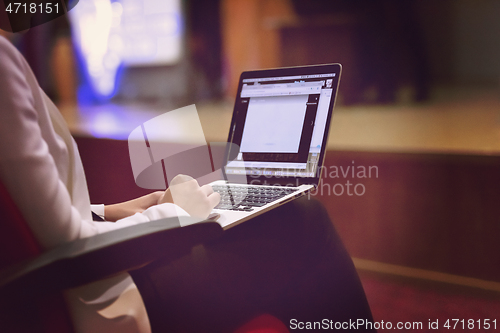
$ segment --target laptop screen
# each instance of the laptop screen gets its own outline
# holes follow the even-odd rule
[[[330,121],[340,74],[340,64],[276,69],[242,73],[230,132],[229,141],[241,147],[238,153],[232,152],[236,158],[228,163],[225,169],[226,174],[247,175],[247,183],[264,184],[296,185],[317,183],[324,155]]]

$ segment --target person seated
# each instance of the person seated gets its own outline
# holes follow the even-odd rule
[[[150,265],[150,281],[158,292],[156,308],[164,312],[166,325],[173,331],[230,331],[259,314],[268,313],[280,319],[288,326],[294,321],[307,322],[329,320],[334,322],[360,319],[371,320],[371,313],[362,287],[351,260],[323,207],[316,201],[303,198],[289,203],[226,231],[218,241],[194,248],[192,253],[173,262],[164,263],[160,260]],[[179,175],[174,180],[179,190],[173,203],[171,188],[119,204],[104,206],[91,206],[83,168],[76,145],[60,113],[52,102],[40,88],[26,61],[7,39],[0,36],[0,179],[21,211],[34,236],[45,251],[64,243],[136,224],[178,215],[190,215],[204,220],[221,199],[209,185],[201,186],[189,176]],[[64,292],[76,332],[150,332],[150,327],[144,305],[135,286],[127,273]],[[103,222],[92,221],[92,209],[107,221]]]

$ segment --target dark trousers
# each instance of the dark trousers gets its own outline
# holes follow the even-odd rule
[[[333,326],[335,322],[347,322],[359,319],[372,320],[371,312],[355,268],[324,208],[319,202],[304,197],[273,210],[226,231],[222,237],[211,243],[194,247],[191,253],[169,263],[155,262],[147,267],[136,282],[140,290],[147,289],[149,295],[144,299],[154,331],[202,332],[230,332],[260,314],[270,314],[278,318],[288,327],[300,322],[328,322]]]

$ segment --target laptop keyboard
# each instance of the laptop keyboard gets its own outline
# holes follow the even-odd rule
[[[256,186],[221,185],[212,185],[213,190],[221,195],[221,202],[214,208],[223,210],[252,211],[254,207],[260,207],[287,195],[292,193],[298,189],[296,188],[279,188]]]

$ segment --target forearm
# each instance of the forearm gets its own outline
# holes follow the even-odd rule
[[[130,216],[131,216],[138,212],[142,213],[142,211],[136,211],[132,209],[127,208],[127,206],[123,203],[119,203],[117,204],[105,205],[104,208],[104,219],[107,221],[115,222],[120,219]]]
[[[135,199],[120,203],[108,205],[104,205],[104,217],[106,221],[116,221],[133,215],[137,213],[142,213],[150,207],[157,205],[159,200],[162,196],[164,192],[158,191]]]

